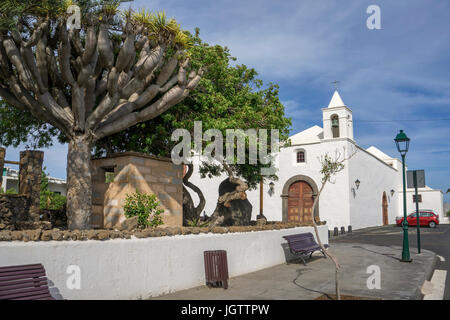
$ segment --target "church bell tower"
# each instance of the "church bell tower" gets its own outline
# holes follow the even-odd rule
[[[354,140],[353,133],[353,125],[352,112],[344,103],[337,90],[336,89],[327,108],[322,108],[323,114],[323,119],[324,139],[327,140],[329,139],[346,138]]]

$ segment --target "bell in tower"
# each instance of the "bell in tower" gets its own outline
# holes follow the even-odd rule
[[[340,137],[339,120],[339,116],[335,114],[331,116],[331,125],[332,137],[334,138],[338,138]]]

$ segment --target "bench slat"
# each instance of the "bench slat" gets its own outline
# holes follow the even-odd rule
[[[0,278],[6,276],[10,275],[31,274],[37,273],[44,272],[44,270],[41,266],[40,268],[31,269],[23,270],[12,270],[0,272]]]
[[[54,300],[54,299],[49,293],[47,294],[43,294],[30,297],[24,297],[14,298],[10,300]]]
[[[33,269],[37,267],[42,267],[43,269],[43,265],[41,264],[28,264],[28,265],[10,266],[8,266],[0,267],[0,272],[12,270],[16,271],[29,269]]]
[[[27,297],[34,296],[40,294],[44,294],[49,293],[48,287],[37,287],[39,288],[32,289],[28,288],[25,290],[14,292],[4,294],[0,292],[0,299],[10,299],[22,297]]]
[[[28,281],[23,283],[15,284],[4,285],[0,285],[0,293],[3,292],[15,289],[22,288],[42,287],[48,285],[48,283],[46,279],[42,279],[44,280],[34,281]]]
[[[42,272],[38,274],[33,274],[32,276],[26,275],[17,275],[5,277],[0,278],[0,283],[2,282],[19,279],[25,279],[36,278],[43,277],[45,276],[45,272]]]

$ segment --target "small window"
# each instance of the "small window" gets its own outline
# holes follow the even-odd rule
[[[420,193],[418,196],[418,202],[421,203],[422,201],[422,196]],[[413,195],[413,203],[416,203],[416,195]]]
[[[115,174],[114,171],[114,167],[105,167],[107,168],[103,168],[105,173],[105,183],[110,183],[114,181]]]
[[[298,151],[297,154],[297,163],[304,163],[305,161],[305,152],[303,151]]]

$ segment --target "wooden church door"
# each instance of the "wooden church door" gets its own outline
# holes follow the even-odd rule
[[[288,197],[288,221],[297,222],[312,222],[313,191],[311,187],[308,183],[303,181],[298,181],[289,186]]]
[[[386,194],[387,193],[383,192],[382,203],[382,211],[383,221],[383,225],[387,225],[388,223],[388,204]]]

